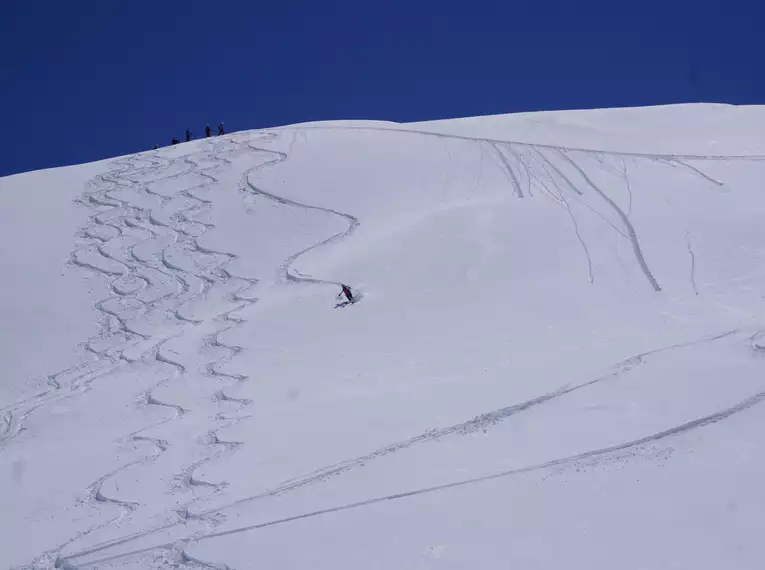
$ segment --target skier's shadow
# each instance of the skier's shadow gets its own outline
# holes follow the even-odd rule
[[[350,301],[346,301],[348,300],[344,301],[343,301],[336,304],[334,308],[341,308],[351,304],[354,304]]]

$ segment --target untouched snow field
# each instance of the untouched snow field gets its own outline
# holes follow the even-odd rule
[[[328,122],[238,133],[81,166],[0,178],[0,568],[85,569],[447,569],[495,568],[608,570],[762,568],[765,453],[765,108],[685,105],[653,108],[524,114],[420,123]],[[360,302],[336,308],[340,282],[351,284]]]

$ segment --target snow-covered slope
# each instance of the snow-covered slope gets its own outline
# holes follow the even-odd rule
[[[0,566],[30,568],[607,568],[760,568],[765,436],[765,314],[765,109],[710,105],[526,114],[402,125],[382,122],[330,122],[238,133],[104,162],[0,178],[0,359]],[[360,302],[336,308],[340,282],[352,285]]]

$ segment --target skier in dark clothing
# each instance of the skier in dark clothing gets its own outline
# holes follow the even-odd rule
[[[191,132],[187,127],[186,132],[186,142],[188,142],[190,141],[192,136]]]
[[[159,145],[155,143],[153,147],[153,150],[157,150],[159,147],[157,146]]]
[[[205,138],[209,138],[211,136],[211,132],[209,124],[205,126]]]
[[[342,288],[341,294],[345,296],[349,304],[354,302],[354,298],[351,290],[347,285],[343,284],[341,284],[341,290]]]
[[[176,145],[180,142],[174,136],[171,142],[171,145]]]
[[[223,124],[223,122],[220,122],[218,126],[218,136],[224,135],[225,134]]]

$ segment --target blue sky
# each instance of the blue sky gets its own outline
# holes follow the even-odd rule
[[[761,2],[727,2],[703,0],[646,0],[641,2],[532,0],[379,0],[374,2],[329,0],[117,1],[1,0],[0,5],[0,101],[4,136],[0,137],[0,175],[103,158],[168,144],[173,135],[181,138],[187,126],[198,136],[206,123],[224,121],[229,131],[324,119],[377,119],[408,121],[535,110],[627,106],[699,101],[752,104],[765,102],[761,23],[765,10]]]

